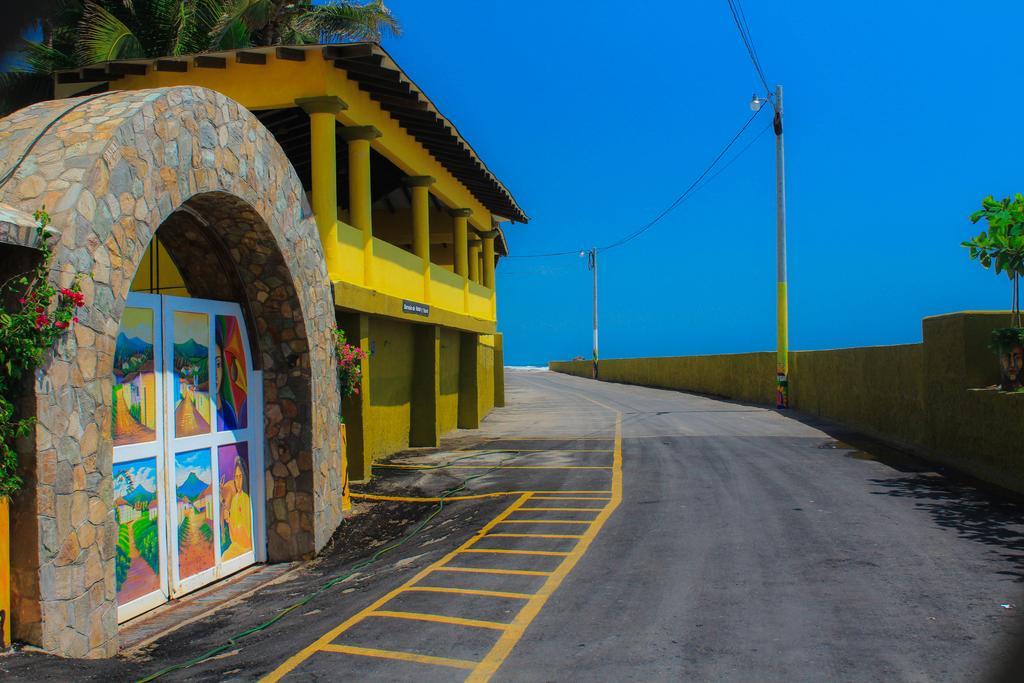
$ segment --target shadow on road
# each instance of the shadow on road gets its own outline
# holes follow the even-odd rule
[[[875,492],[875,495],[886,495],[914,499],[917,508],[928,513],[939,526],[955,530],[960,537],[989,546],[998,552],[1012,568],[998,573],[1011,577],[1015,582],[1024,582],[1024,504],[1021,500],[947,476],[926,474],[888,479],[875,479],[871,482],[884,490]]]

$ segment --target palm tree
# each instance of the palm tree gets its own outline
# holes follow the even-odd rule
[[[315,4],[310,0],[229,0],[213,35],[215,41],[225,32],[244,27],[253,45],[326,43],[359,40],[379,41],[384,34],[398,35],[401,27],[382,0],[371,0],[361,3],[345,0],[334,0],[321,4]]]
[[[382,0],[328,0],[323,4],[314,4],[313,0],[59,0],[56,10],[42,18],[43,40],[25,42],[21,48],[22,66],[0,75],[0,116],[32,103],[53,97],[53,73],[59,70],[119,59],[153,58],[257,46],[324,43],[364,40],[378,41],[384,34],[399,35],[400,26]]]

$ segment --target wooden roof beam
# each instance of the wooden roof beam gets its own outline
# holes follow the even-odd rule
[[[148,68],[146,64],[134,63],[116,62],[108,65],[108,69],[109,73],[120,76],[125,75],[133,75],[144,76],[147,72]]]
[[[325,46],[322,50],[323,58],[331,60],[348,59],[364,57],[369,57],[374,54],[373,45],[368,43],[359,43],[361,44],[341,45],[335,45]]]
[[[286,47],[276,47],[275,57],[280,60],[295,61],[305,61],[306,54],[306,50]]]
[[[155,67],[157,71],[166,72],[171,72],[184,73],[188,71],[188,62],[184,60],[158,59],[155,63]]]
[[[239,51],[235,53],[237,63],[241,64],[258,65],[265,65],[267,62],[267,55],[263,53],[247,51]]]
[[[225,57],[221,57],[206,55],[198,55],[193,58],[193,65],[198,68],[208,68],[225,69],[227,61]]]

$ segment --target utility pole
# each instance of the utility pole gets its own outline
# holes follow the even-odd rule
[[[598,325],[598,285],[597,248],[593,248],[586,252],[581,252],[580,257],[587,255],[587,268],[593,272],[593,355],[592,378],[599,379]]]
[[[784,133],[783,128],[783,90],[781,85],[777,85],[775,95],[775,113],[773,126],[776,138],[777,240],[777,385],[776,402],[778,408],[789,408],[789,351],[788,328],[788,293],[787,270],[786,232]]]

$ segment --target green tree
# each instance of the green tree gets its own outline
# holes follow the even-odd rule
[[[1024,274],[1024,195],[1018,193],[1012,197],[997,201],[991,195],[982,200],[982,209],[969,216],[972,223],[977,223],[983,219],[988,223],[988,230],[961,244],[969,249],[970,257],[987,269],[994,268],[996,275],[1005,274],[1011,282],[1012,297],[1011,302],[1012,317],[1011,324],[1014,328],[1024,327],[1022,323],[1020,293],[1020,281]]]
[[[311,0],[227,0],[224,11],[211,38],[216,42],[223,34],[243,27],[252,45],[261,45],[327,43],[347,41],[379,41],[384,34],[397,35],[400,31],[399,24],[382,0],[370,0],[366,2],[356,2],[349,0],[333,0],[316,6]]]
[[[399,24],[382,0],[332,0],[315,6],[311,0],[61,0],[54,11],[40,18],[43,34],[41,42],[25,41],[22,47],[22,65],[15,70],[0,74],[0,115],[53,96],[53,75],[55,71],[119,59],[175,56],[256,46],[327,43],[361,40],[378,40],[385,34],[399,34]]]

